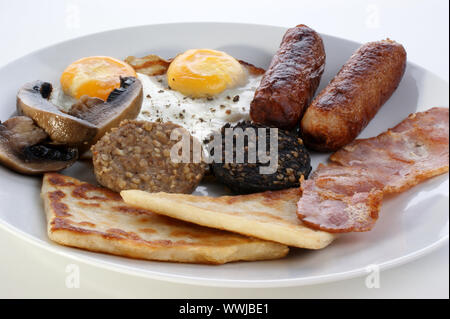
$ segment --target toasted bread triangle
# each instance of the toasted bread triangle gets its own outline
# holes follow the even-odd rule
[[[138,209],[124,203],[119,194],[80,181],[73,178],[54,173],[44,175],[41,195],[43,199],[48,222],[48,234],[50,239],[60,244],[94,251],[135,258],[164,261],[219,264],[241,260],[260,260],[280,258],[288,254],[288,247],[275,243],[199,226],[156,214],[144,209]]]
[[[297,217],[297,203],[301,195],[300,189],[287,189],[289,190],[276,191],[236,196],[213,197],[163,193],[149,193],[137,190],[122,191],[121,195],[125,202],[133,206],[151,210],[156,213],[200,225],[234,232],[291,246],[310,249],[322,249],[331,243],[335,237],[333,234],[308,228]]]

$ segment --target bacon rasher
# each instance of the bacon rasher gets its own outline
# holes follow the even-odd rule
[[[329,158],[333,163],[329,165],[320,165],[312,175],[309,180],[302,183],[303,194],[298,204],[298,215],[301,220],[310,227],[330,232],[340,232],[367,231],[372,229],[377,219],[383,194],[402,192],[431,177],[448,172],[449,166],[449,108],[433,108],[427,111],[414,113],[393,128],[373,138],[356,140],[335,153]]]

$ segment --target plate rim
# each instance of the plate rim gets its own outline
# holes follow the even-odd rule
[[[101,268],[127,275],[156,280],[181,284],[187,284],[199,286],[231,288],[266,288],[289,287],[327,283],[360,277],[368,274],[367,267],[359,268],[347,271],[321,275],[311,276],[304,278],[259,280],[241,280],[213,279],[194,277],[141,270],[88,256],[81,255],[77,248],[68,247],[46,242],[35,237],[1,219],[0,220],[0,229],[33,245],[47,251],[94,267]],[[176,22],[138,25],[121,28],[115,28],[87,34],[57,42],[22,55],[7,63],[0,66],[0,72],[6,68],[20,60],[39,53],[52,47],[94,36],[126,30],[152,27],[156,26],[191,25],[231,25],[249,27],[277,28],[286,31],[288,27],[278,25],[232,22],[186,21],[188,22]],[[403,265],[430,254],[446,244],[449,240],[449,233],[427,246],[403,256],[395,258],[377,265],[382,271]],[[431,71],[408,59],[407,64],[421,69],[437,79],[448,85],[448,81]],[[361,45],[359,42],[340,37],[319,32],[322,35],[343,41]]]
[[[52,253],[101,269],[106,269],[110,271],[132,276],[154,280],[183,284],[208,287],[227,288],[278,288],[303,286],[328,283],[361,277],[368,274],[368,266],[374,265],[379,267],[380,271],[383,271],[406,264],[425,256],[437,250],[449,241],[449,236],[448,234],[437,241],[421,249],[400,257],[395,258],[380,264],[374,264],[344,272],[340,272],[323,275],[311,276],[306,278],[263,280],[238,280],[216,279],[209,279],[179,275],[133,269],[129,267],[103,260],[99,260],[90,256],[82,256],[77,248],[63,246],[52,243],[47,243],[41,240],[37,240],[32,236],[21,230],[11,225],[0,220],[0,228],[6,231],[12,235],[20,238],[26,242]],[[122,258],[126,257],[117,256]]]

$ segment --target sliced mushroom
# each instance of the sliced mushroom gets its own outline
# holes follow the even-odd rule
[[[72,165],[78,159],[78,152],[76,148],[72,148],[61,145],[55,145],[47,142],[48,138],[48,134],[42,129],[35,125],[32,119],[24,116],[16,116],[0,124],[0,163],[20,173],[32,175],[41,174],[45,172],[59,171]]]
[[[98,132],[90,144],[94,144],[106,133],[111,129],[119,126],[120,122],[126,119],[135,119],[140,112],[143,98],[143,91],[141,82],[137,78],[131,77],[121,77],[121,86],[110,93],[106,102],[104,102],[100,99],[86,96],[81,97],[79,101],[72,106],[68,113],[92,124],[98,128]]]
[[[24,115],[30,117],[41,128],[49,135],[51,140],[57,143],[73,146],[78,146],[86,144],[94,138],[99,130],[93,124],[60,111],[57,106],[50,102],[49,98],[52,92],[52,86],[49,82],[35,81],[24,85],[19,91],[17,97],[17,110],[19,115]]]
[[[68,113],[61,112],[56,105],[49,101],[52,90],[51,84],[47,82],[37,81],[24,85],[19,91],[17,98],[17,107],[18,113],[28,116],[34,120],[39,127],[43,128],[50,137],[52,141],[59,143],[78,147],[81,152],[86,150],[107,132],[107,131],[116,126],[124,119],[132,119],[136,118],[140,111],[143,99],[142,86],[141,82],[137,79],[133,77],[121,78],[121,86],[117,89],[113,90],[106,101],[85,96],[72,106]]]

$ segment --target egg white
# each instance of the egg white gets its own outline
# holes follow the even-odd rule
[[[183,95],[182,93],[169,89],[166,75],[154,76],[149,76],[138,73],[138,78],[142,82],[144,97],[141,112],[137,119],[155,122],[172,122],[182,126],[188,130],[193,136],[203,141],[214,131],[218,131],[221,127],[227,123],[236,123],[240,121],[249,119],[250,104],[261,81],[262,75],[253,75],[249,74],[247,82],[239,86],[226,90],[219,94],[211,98],[191,98]]]
[[[263,75],[253,75],[249,74],[247,81],[239,86],[226,90],[212,98],[190,98],[177,91],[169,89],[166,75],[153,76],[137,73],[138,77],[142,84],[143,88],[143,103],[138,119],[154,122],[172,122],[182,126],[188,130],[191,134],[201,141],[203,141],[214,131],[218,131],[227,123],[233,124],[243,120],[249,120],[250,104],[261,81]],[[50,97],[50,101],[59,107],[63,111],[67,112],[77,100],[65,94],[60,87],[55,87]]]

